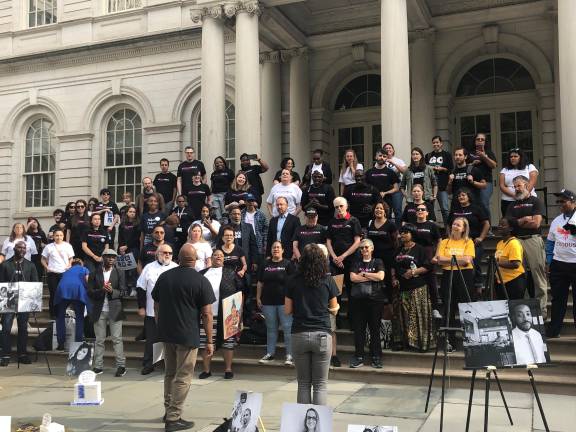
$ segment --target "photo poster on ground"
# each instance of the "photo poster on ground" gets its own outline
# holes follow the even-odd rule
[[[42,306],[43,282],[18,282],[14,284],[18,286],[18,308],[17,306],[18,313],[33,312],[42,312]]]
[[[13,313],[17,313],[18,299],[18,288],[15,284],[5,283],[0,283],[0,314]]]
[[[91,342],[71,342],[70,345],[66,370],[66,374],[69,376],[77,376],[82,372],[88,370],[92,370],[93,357],[94,351],[94,346]]]
[[[262,393],[258,393],[242,390],[238,390],[235,396],[234,405],[230,419],[230,432],[258,432],[258,420],[261,414],[263,397]]]
[[[137,265],[136,260],[132,252],[122,255],[118,255],[116,264],[119,269],[124,270],[129,270],[136,269]]]
[[[508,301],[504,300],[464,303],[459,303],[459,313],[464,332],[464,346],[465,364],[466,368],[483,368],[487,366],[494,366],[498,368],[547,363],[550,359],[543,333],[543,322],[538,301],[534,299]]]
[[[398,432],[398,427],[396,426],[368,425],[348,425],[347,432]]]
[[[228,297],[227,297],[222,300],[222,308],[224,328],[224,333],[223,338],[226,339],[240,333],[242,329],[242,292],[238,292]]]
[[[332,410],[329,406],[305,404],[289,403],[284,403],[282,409],[280,432],[332,432],[333,428],[332,421]]]

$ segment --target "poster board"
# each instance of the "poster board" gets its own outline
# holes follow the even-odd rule
[[[288,403],[283,403],[280,432],[332,432],[333,428],[332,421],[332,409],[327,406],[306,404]]]
[[[77,376],[84,371],[88,370],[92,370],[93,357],[94,351],[94,344],[87,342],[71,342],[70,345],[66,370],[66,374],[69,376]]]
[[[460,318],[464,331],[464,344],[465,364],[467,368],[482,368],[487,366],[504,367],[520,366],[528,364],[541,364],[551,362],[544,336],[544,328],[538,300],[532,298],[524,300],[508,300],[462,303],[458,304]]]
[[[225,339],[234,336],[241,332],[242,328],[242,292],[238,292],[223,299],[222,302],[223,324],[224,322],[223,337]]]
[[[5,283],[0,283],[0,314],[11,313],[17,313],[18,297],[18,288],[15,284]]]
[[[137,267],[137,263],[135,258],[132,252],[122,255],[118,255],[117,258],[116,266],[121,270],[129,270],[136,269]]]
[[[18,291],[18,305],[17,309],[18,313],[33,312],[40,312],[42,309],[42,302],[43,286],[42,282],[18,282],[13,285],[17,285]]]
[[[230,432],[257,432],[258,419],[261,413],[263,396],[262,393],[256,393],[243,390],[237,390],[235,397],[234,405],[230,419]]]

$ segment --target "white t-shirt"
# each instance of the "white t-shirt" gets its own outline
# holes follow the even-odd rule
[[[209,242],[197,242],[191,245],[196,249],[197,254],[197,258],[195,266],[195,271],[200,271],[206,268],[207,266],[206,260],[212,256],[212,248]]]
[[[109,303],[107,293],[108,295],[107,291],[104,297],[104,301],[102,309],[103,312],[108,312],[109,310]],[[104,282],[106,283],[109,281],[111,273],[113,268],[112,268],[108,271],[103,271]]]
[[[322,163],[319,164],[313,163],[311,168],[310,173],[311,174],[317,171],[323,174],[324,175],[322,168]]]
[[[218,314],[219,294],[219,290],[222,278],[222,267],[217,268],[212,268],[208,269],[204,275],[209,281],[213,290],[216,301],[212,304],[212,308],[213,316],[217,316]]]
[[[348,166],[345,171],[340,175],[339,179],[339,183],[343,183],[345,185],[355,184],[355,179],[354,175],[351,170]],[[356,166],[356,170],[363,170],[363,164],[359,163]]]
[[[5,240],[2,247],[2,252],[5,256],[5,260],[11,259],[14,255],[14,247],[16,243],[21,241],[25,241],[26,245],[26,252],[24,258],[30,261],[32,255],[36,255],[38,253],[36,247],[34,240],[30,236],[26,235],[25,240],[21,239],[17,239],[11,242],[8,236]]]
[[[547,239],[554,242],[553,260],[570,263],[576,263],[576,236],[572,235],[569,231],[564,229],[563,227],[569,221],[563,214],[559,214],[551,223]]]
[[[154,309],[154,301],[151,295],[153,289],[159,276],[166,271],[179,266],[174,261],[167,265],[162,265],[156,260],[145,266],[137,281],[136,286],[146,291],[146,316],[153,317],[155,316]]]
[[[48,244],[42,251],[42,255],[47,261],[48,267],[48,271],[54,273],[64,273],[68,268],[70,259],[74,257],[74,251],[72,247],[69,243],[64,241],[58,245],[55,243]]]
[[[515,191],[513,185],[513,179],[518,176],[522,175],[529,179],[530,172],[539,172],[533,164],[528,164],[523,170],[515,169],[511,169],[503,168],[500,172],[500,174],[504,174],[506,188],[512,193],[516,192]],[[515,201],[515,198],[507,195],[503,193],[501,199],[504,201]],[[531,192],[531,196],[537,197],[537,195],[534,189]]]
[[[252,213],[251,213],[247,211],[246,210],[244,218],[244,222],[251,225],[253,229],[253,230],[255,234],[255,220],[254,222],[256,211]]]
[[[199,220],[193,222],[190,226],[188,230],[189,233],[191,228],[194,224],[198,224],[201,225],[202,229],[202,235],[205,240],[210,243],[212,247],[215,247],[215,238],[213,238],[211,231],[205,226],[204,225],[203,221]],[[211,225],[214,230],[218,233],[221,226],[221,224],[216,220],[212,220]]]
[[[406,167],[406,163],[401,159],[397,157],[393,156],[390,160],[394,162],[395,164],[400,166],[402,167]],[[401,177],[401,173],[396,166],[388,161],[387,162],[386,160],[385,165],[392,170]]]
[[[288,202],[288,213],[294,214],[296,210],[296,207],[300,205],[302,195],[302,191],[296,184],[292,183],[285,185],[279,183],[273,186],[267,199],[267,203],[272,204],[273,209],[272,216],[277,216],[278,212],[275,205],[276,199],[280,197],[285,197]]]

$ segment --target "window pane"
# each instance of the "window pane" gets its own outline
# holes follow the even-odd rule
[[[475,132],[475,121],[474,117],[470,116],[466,116],[468,117],[462,117],[460,121],[461,125],[461,135],[467,135],[474,134]]]
[[[516,113],[517,121],[517,126],[518,130],[531,130],[532,128],[532,122],[531,111],[521,111],[523,112],[518,112]]]
[[[501,130],[505,132],[508,131],[514,131],[516,130],[515,113],[511,112],[513,113],[502,113],[500,116]]]
[[[361,108],[373,106],[380,106],[381,81],[379,75],[373,74],[369,74],[358,77],[350,81],[339,93],[334,106],[334,110],[344,110],[354,108]]]
[[[476,129],[475,133],[490,133],[491,129],[490,119],[490,115],[488,114],[486,115],[482,115],[476,116]]]

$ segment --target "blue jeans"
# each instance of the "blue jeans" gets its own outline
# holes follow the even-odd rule
[[[329,366],[332,350],[332,335],[324,331],[311,331],[309,332],[301,332],[292,334],[294,363],[296,368],[298,385],[297,399],[297,403],[304,404],[326,405],[327,401],[327,383],[329,370]]]
[[[487,187],[484,189],[480,189],[479,192],[480,199],[481,203],[485,208],[487,212],[489,218],[490,226],[492,226],[491,221],[490,202],[493,192],[494,187],[492,183],[493,182],[487,182]]]
[[[291,328],[293,319],[291,315],[286,315],[284,312],[284,305],[262,305],[262,311],[265,317],[265,321],[267,329],[267,353],[273,355],[275,354],[279,328],[278,323],[282,326],[285,344],[286,354],[291,355],[292,354],[291,343]]]
[[[84,338],[84,310],[85,306],[82,302],[75,300],[67,300],[63,299],[62,302],[57,305],[57,318],[56,323],[58,345],[64,345],[66,337],[65,318],[65,313],[69,304],[73,304],[75,315],[75,342],[82,342]]]
[[[403,199],[404,198],[402,192],[399,191],[392,194],[391,195],[392,209],[394,213],[394,218],[396,226],[399,227],[401,226],[402,209]]]
[[[225,211],[224,206],[225,205],[224,200],[226,193],[213,193],[212,196],[211,206],[214,210],[214,218],[219,221],[222,219],[222,215],[223,215]]]
[[[441,212],[444,225],[448,224],[449,212],[450,206],[449,195],[447,191],[438,191],[437,194],[437,200],[439,204]]]

